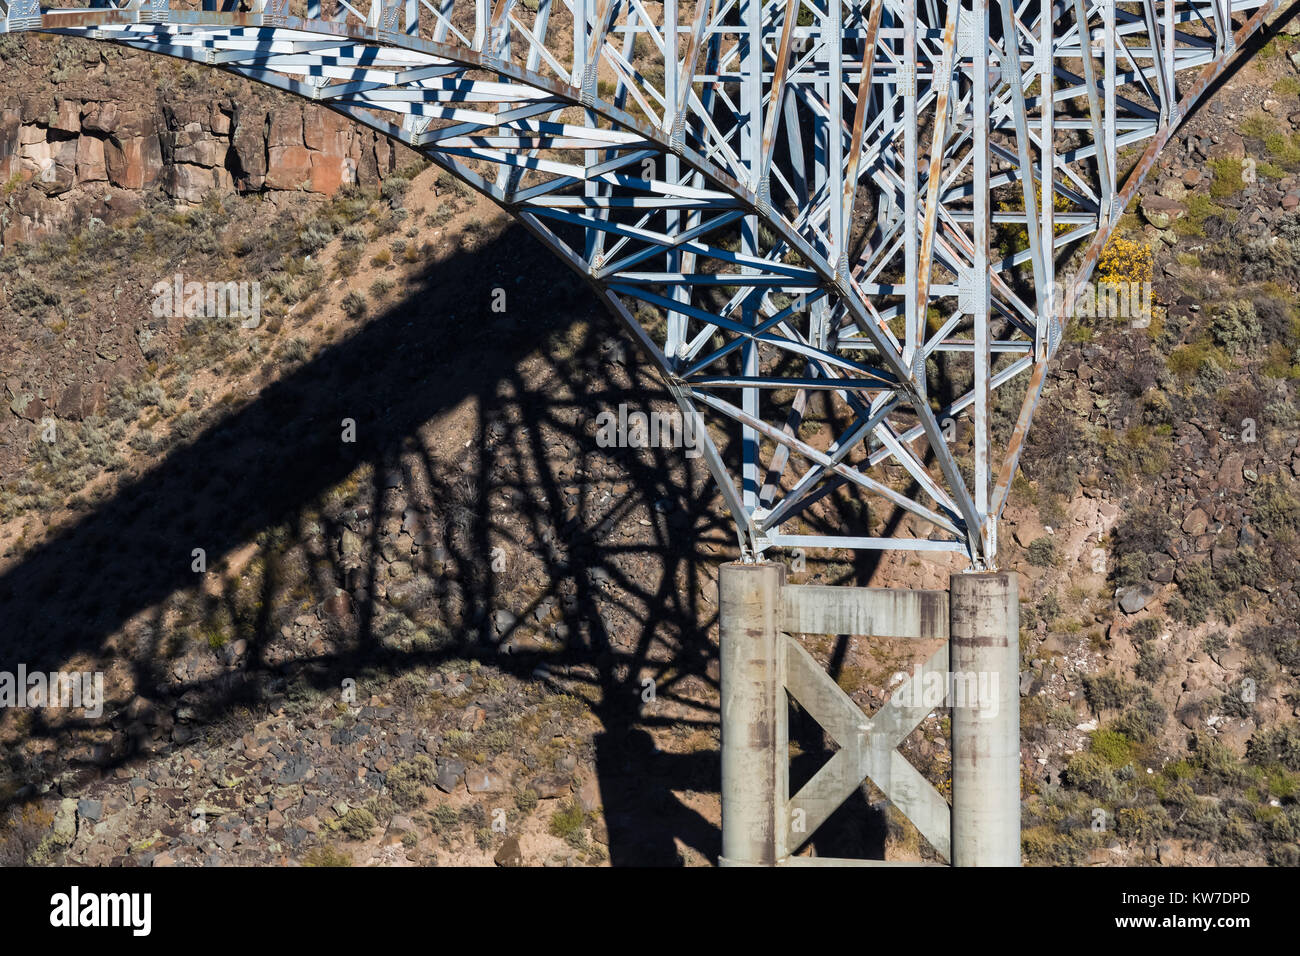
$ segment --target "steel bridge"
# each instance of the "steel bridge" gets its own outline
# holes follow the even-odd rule
[[[684,414],[698,417],[703,456],[733,517],[746,561],[774,545],[963,551],[977,570],[996,566],[997,526],[1062,327],[1124,208],[1182,117],[1278,0],[980,0],[651,0],[371,0],[368,8],[340,0],[132,0],[74,9],[0,0],[4,29],[85,37],[201,63],[303,96],[406,144],[497,202],[588,281],[656,364]],[[871,537],[870,528],[828,528],[809,521],[813,504],[846,485],[920,519],[923,534]],[[1010,435],[995,436],[991,420],[993,390],[1012,390],[1020,411]],[[834,409],[838,434],[815,436],[800,428],[817,409]],[[969,419],[959,444],[949,420]]]
[[[366,10],[341,0],[202,0],[196,9],[156,0],[69,10],[1,0],[5,29],[85,37],[205,64],[306,97],[407,144],[506,209],[593,286],[655,363],[702,445],[700,449],[736,522],[742,560],[719,569],[723,863],[805,866],[795,851],[867,776],[913,821],[939,856],[961,866],[1019,863],[1018,577],[995,568],[997,528],[1049,365],[1070,315],[1123,211],[1182,118],[1278,0],[969,0],[565,0],[372,0]],[[786,585],[783,565],[755,559],[782,545],[965,552],[974,572],[954,575],[949,593]],[[867,717],[786,631],[945,640],[898,694]],[[925,672],[998,677],[980,700],[952,700],[952,802],[948,803],[896,750],[935,704],[918,694]],[[848,485],[920,519],[926,534],[894,537],[812,521],[816,502]],[[840,749],[795,795],[789,792],[787,697],[798,701]],[[843,424],[827,439],[802,427],[818,415]],[[993,412],[1019,404],[1013,427],[999,436]],[[950,441],[956,416],[969,418],[968,440]]]

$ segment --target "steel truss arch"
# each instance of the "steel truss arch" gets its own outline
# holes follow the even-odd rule
[[[342,0],[258,0],[240,11],[232,0],[202,0],[191,10],[160,0],[68,9],[0,0],[4,29],[80,36],[197,62],[307,98],[408,145],[503,207],[590,283],[661,371],[690,428],[735,520],[742,554],[752,558],[773,545],[963,551],[977,568],[995,565],[998,523],[1053,352],[1118,217],[1188,108],[1277,4],[1275,0],[974,0],[667,0],[375,0],[364,10]],[[903,538],[817,527],[816,502],[846,484],[914,517],[927,531]],[[1006,445],[996,449],[991,393],[1014,388],[1024,397]],[[818,403],[842,418],[829,441],[802,428]],[[970,416],[969,440],[951,441],[957,416]],[[1146,151],[1121,175],[1125,151],[1145,141]]]

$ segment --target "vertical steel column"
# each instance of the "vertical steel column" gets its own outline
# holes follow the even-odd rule
[[[762,141],[763,73],[762,23],[764,10],[762,0],[738,0],[738,35],[740,84],[740,157],[746,176],[756,193],[763,192],[759,179],[763,171],[761,156]],[[748,424],[742,426],[742,495],[745,511],[752,515],[760,502],[759,431]],[[760,256],[758,216],[748,215],[743,218],[741,228],[741,252],[748,256]],[[741,348],[742,376],[759,378],[760,364],[757,341],[751,337]],[[750,293],[742,302],[742,322],[749,329],[759,323],[758,306],[762,296]],[[743,412],[756,419],[760,417],[760,391],[756,386],[741,389]],[[740,269],[742,274],[753,274],[755,269],[746,265]]]
[[[903,61],[901,68],[904,146],[903,156],[904,214],[903,228],[905,273],[909,277],[917,276],[919,259],[918,210],[917,77],[917,0],[906,0],[904,7]],[[905,298],[905,325],[903,360],[920,384],[925,382],[924,359],[917,360],[923,344],[927,303],[920,303],[917,297],[909,294]],[[932,79],[932,87],[937,87],[937,82]],[[868,51],[869,56],[874,56],[874,51]]]
[[[788,751],[779,628],[785,565],[776,563],[727,563],[719,570],[719,611],[722,769],[721,773],[722,865],[776,865],[778,834],[786,821],[779,819],[788,796]]]
[[[1104,147],[1107,160],[1107,172],[1108,206],[1105,212],[1108,224],[1114,224],[1122,212],[1117,201],[1118,184],[1117,177],[1117,119],[1116,94],[1117,90],[1116,31],[1116,15],[1115,0],[1102,0],[1104,41],[1103,54],[1103,64],[1105,77],[1103,125],[1105,137]]]
[[[670,139],[678,119],[677,112],[679,100],[678,86],[680,65],[679,57],[678,0],[665,0],[663,28],[665,53],[664,92],[664,128]],[[685,316],[679,312],[669,310],[666,314],[665,354],[671,366],[675,368],[685,343],[687,326]],[[665,167],[664,174],[666,182],[676,185],[681,182],[680,159],[676,153],[664,152]],[[669,208],[666,213],[666,228],[668,236],[678,235],[681,230],[681,215],[678,209]],[[689,288],[683,284],[673,283],[669,289],[673,301],[683,303],[689,302]],[[669,273],[676,273],[682,269],[682,258],[679,250],[671,249],[666,260]]]
[[[975,43],[972,58],[971,122],[973,127],[972,165],[973,211],[970,305],[973,321],[974,459],[973,490],[974,506],[979,527],[966,529],[973,539],[971,551],[980,563],[993,561],[996,546],[992,538],[994,523],[990,518],[990,487],[989,410],[991,386],[989,220],[989,21],[986,0],[973,0],[973,30]]]
[[[950,577],[950,669],[954,697],[952,701],[952,865],[957,866],[1020,866],[1020,794],[1018,578],[1014,572],[970,572]]]
[[[1164,42],[1163,46],[1164,66],[1168,92],[1168,117],[1170,122],[1177,122],[1177,78],[1175,72],[1175,60],[1174,56],[1176,40],[1175,0],[1164,0]]]
[[[828,114],[827,118],[828,142],[827,165],[832,177],[843,176],[844,166],[843,107],[844,99],[843,64],[843,6],[841,0],[828,0],[827,15],[821,22],[821,40],[827,65],[829,81]],[[847,248],[848,223],[846,221],[844,191],[833,179],[828,194],[830,209],[827,233],[828,243],[827,258],[838,277],[847,278],[848,273]]]
[[[831,172],[828,161],[832,131],[831,121],[815,114],[812,125],[813,148],[812,153],[813,166],[809,194],[811,203],[838,182],[839,170]],[[832,102],[832,88],[829,81],[829,69],[821,69],[822,63],[829,64],[831,44],[826,17],[818,15],[809,38],[811,43],[818,47],[816,95],[830,110]],[[832,340],[831,324],[834,317],[830,296],[824,296],[813,303],[810,313],[810,338],[819,347]]]
[[[593,0],[575,0],[572,7],[574,20],[573,31],[573,67],[571,73],[571,85],[583,90],[584,122],[589,127],[595,127],[597,123],[596,114],[585,100],[589,92],[593,96],[597,89],[595,63],[592,70],[592,83],[588,85],[588,32],[591,28]],[[602,231],[589,225],[584,231],[584,257],[587,261],[589,273],[598,267],[595,261],[600,248]],[[595,206],[600,193],[600,183],[589,177],[583,183],[584,196]],[[596,151],[587,148],[584,152],[584,163],[589,168],[597,162]],[[599,47],[594,52],[599,62]]]
[[[1034,357],[1037,362],[1044,362],[1049,358],[1053,324],[1057,321],[1054,206],[1055,202],[1054,182],[1056,159],[1054,140],[1054,46],[1055,8],[1049,5],[1041,19],[1039,45],[1037,52],[1041,108],[1040,122],[1041,248],[1043,252],[1047,286],[1043,291],[1042,310],[1039,315],[1036,328]]]

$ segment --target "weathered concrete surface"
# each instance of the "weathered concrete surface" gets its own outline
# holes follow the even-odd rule
[[[947,638],[949,622],[948,595],[942,591],[801,585],[784,587],[782,629],[794,633],[852,635],[911,638]]]
[[[779,673],[778,647],[782,588],[785,576],[785,565],[774,563],[745,564],[731,563],[722,566],[719,573],[719,614],[722,711],[721,717],[722,865],[775,865],[778,819],[788,789],[788,745],[781,730],[785,725],[777,706],[784,707],[783,675]]]
[[[955,574],[951,579],[950,660],[955,683],[974,678],[967,686],[974,691],[952,701],[952,862],[954,866],[1020,866],[1020,756],[1018,674],[1018,576],[1012,572]]]

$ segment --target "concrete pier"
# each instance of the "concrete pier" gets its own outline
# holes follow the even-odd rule
[[[952,865],[957,866],[1020,866],[1020,789],[1018,579],[1014,572],[955,574],[950,581],[950,656],[954,697],[952,703]]]
[[[722,771],[722,866],[805,865],[806,859],[789,856],[868,778],[909,818],[939,855],[955,866],[1017,866],[1020,862],[1020,808],[1018,578],[1012,573],[965,573],[951,577],[950,592],[785,585],[785,566],[774,563],[730,563],[719,571]],[[948,638],[917,673],[947,673],[953,761],[951,805],[896,749],[940,702],[913,698],[905,686],[869,717],[790,633],[843,634],[925,640]],[[838,748],[829,762],[794,795],[790,795],[787,695],[818,723]],[[866,862],[825,858],[817,865],[847,865]]]
[[[724,564],[719,571],[719,603],[722,771],[722,865],[770,866],[775,864],[780,811],[784,809],[787,789],[788,745],[781,730],[785,726],[783,676],[779,672],[779,638],[785,566],[773,563]]]

